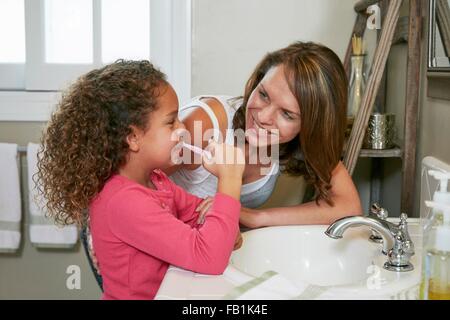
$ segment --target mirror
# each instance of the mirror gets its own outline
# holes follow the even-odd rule
[[[446,72],[450,72],[450,0],[430,0],[429,31],[429,41],[428,64],[428,71]]]

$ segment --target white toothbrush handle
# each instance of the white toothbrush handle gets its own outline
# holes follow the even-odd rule
[[[213,158],[212,157],[211,153],[208,151],[202,149],[196,146],[185,143],[183,143],[183,146],[192,151],[200,155],[204,155],[209,159]]]

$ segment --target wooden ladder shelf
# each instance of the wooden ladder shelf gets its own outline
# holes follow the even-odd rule
[[[371,71],[359,110],[356,116],[350,136],[347,142],[343,161],[348,171],[352,175],[359,157],[363,156],[376,157],[401,157],[403,161],[402,172],[402,182],[401,211],[407,213],[411,216],[413,212],[414,201],[416,159],[417,119],[419,99],[419,91],[421,54],[422,8],[424,0],[410,0],[408,40],[407,80],[406,91],[404,144],[402,149],[387,150],[380,152],[373,150],[361,150],[364,137],[377,95],[379,91],[397,24],[402,0],[381,0],[388,3],[387,12],[382,26],[381,35],[373,59]],[[363,36],[366,28],[367,16],[365,12],[369,6],[382,1],[368,0],[356,2],[355,9],[357,16],[352,35]],[[350,40],[344,63],[348,76],[350,71],[350,61],[352,49]]]

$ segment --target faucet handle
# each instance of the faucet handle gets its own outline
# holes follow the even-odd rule
[[[398,225],[398,230],[400,230],[403,234],[406,239],[406,240],[410,240],[408,229],[408,225],[407,221],[408,215],[405,213],[401,213],[400,217],[400,221]]]
[[[378,202],[374,202],[371,206],[369,215],[375,216],[377,219],[382,220],[386,220],[388,216],[388,211],[380,206]],[[382,243],[382,238],[379,234],[379,233],[373,230],[372,229],[372,233],[369,239],[374,242],[378,243]]]
[[[378,212],[381,208],[378,202],[374,202],[371,206],[371,212],[373,213]]]
[[[380,219],[382,220],[386,220],[388,216],[388,211],[380,206],[379,203],[376,202],[372,204],[370,211],[370,213],[376,216]]]
[[[400,218],[400,225],[405,225],[407,222],[408,215],[405,213],[401,213]]]
[[[412,254],[410,255],[414,255],[415,249],[414,251],[414,246],[413,242],[412,242],[409,234],[407,221],[408,215],[405,213],[401,213],[400,217],[400,221],[398,227],[398,229],[402,232],[404,240],[405,252]]]
[[[411,256],[415,255],[414,249],[414,245],[410,239],[406,229],[399,228],[394,235],[394,245],[392,249],[388,253],[388,262],[385,263],[384,266],[387,270],[396,271],[410,271],[414,269],[414,268],[410,261]]]

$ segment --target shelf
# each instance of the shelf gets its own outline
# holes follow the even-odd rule
[[[402,158],[403,156],[403,152],[401,148],[397,146],[391,149],[380,150],[366,149],[361,149],[359,156],[359,157],[372,158]]]
[[[403,141],[396,138],[395,147],[393,148],[381,150],[371,149],[367,149],[361,148],[359,155],[359,158],[398,158],[402,159],[404,154],[403,150],[399,146],[403,145]],[[344,142],[344,146],[343,148],[345,153],[348,141],[347,140]]]
[[[422,54],[422,33],[424,22],[425,1],[409,0],[409,15],[403,19],[399,17],[403,0],[376,1],[372,0],[360,0],[355,6],[356,11],[358,12],[353,30],[351,35],[363,36],[367,28],[366,24],[368,16],[363,14],[368,5],[377,2],[381,7],[383,26],[377,37],[377,44],[372,63],[372,68],[366,86],[366,90],[360,108],[353,126],[354,131],[346,131],[346,140],[344,144],[343,162],[348,171],[352,175],[358,159],[363,157],[374,159],[371,168],[371,199],[378,201],[381,197],[381,180],[383,172],[383,161],[379,160],[385,158],[399,158],[402,162],[402,171],[401,202],[400,211],[413,214],[415,202],[414,198],[416,173],[417,131],[417,117],[419,113],[420,95],[420,65]],[[397,142],[395,148],[384,150],[376,150],[360,149],[370,116],[377,99],[380,106],[385,106],[385,91],[387,74],[386,69],[386,64],[392,44],[408,42],[406,84],[405,97],[403,143]],[[345,70],[349,76],[353,44],[350,39],[344,61]],[[356,9],[365,7],[361,12]],[[350,143],[351,147],[346,146]]]

